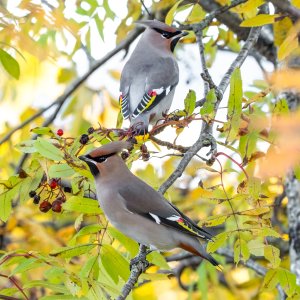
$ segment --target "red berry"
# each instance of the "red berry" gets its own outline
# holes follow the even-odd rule
[[[49,185],[51,189],[55,189],[58,185],[57,180],[56,179],[52,179],[49,184]]]
[[[62,136],[64,133],[62,129],[58,129],[57,131],[57,135],[60,136]]]
[[[45,213],[49,211],[50,210],[52,206],[50,202],[49,204],[49,202],[45,200],[46,201],[42,201],[44,202],[40,203],[39,207],[40,211]]]
[[[53,201],[52,206],[52,211],[57,212],[61,212],[62,210],[62,203],[61,199],[57,198],[57,199]]]

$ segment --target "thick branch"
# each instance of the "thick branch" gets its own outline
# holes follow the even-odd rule
[[[5,136],[0,141],[0,145],[4,143],[9,140],[12,135],[17,131],[29,124],[44,113],[54,106],[58,105],[58,107],[62,106],[67,99],[78,89],[85,80],[101,66],[104,64],[115,55],[122,50],[127,48],[137,37],[142,31],[138,29],[134,29],[128,36],[125,40],[124,40],[111,51],[108,53],[101,59],[92,64],[89,70],[84,74],[80,77],[74,80],[65,90],[65,92],[49,105],[47,107],[43,108],[28,119],[23,122],[12,130]]]
[[[279,9],[283,12],[289,13],[292,16],[298,19],[300,18],[300,10],[290,4],[289,1],[281,0],[268,0],[268,2],[270,2]]]
[[[147,250],[146,246],[142,245],[140,245],[139,253],[138,254],[133,260],[137,261],[135,262],[137,263],[132,264],[130,276],[125,285],[123,286],[121,294],[116,300],[124,300],[130,293],[134,287],[137,282],[140,275],[144,272],[148,265],[146,260]]]

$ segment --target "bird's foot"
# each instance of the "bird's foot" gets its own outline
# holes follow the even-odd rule
[[[130,271],[134,268],[136,267],[142,271],[143,272],[145,272],[148,267],[149,267],[149,263],[146,259],[146,258],[141,257],[137,256],[133,258],[130,262]]]
[[[142,273],[146,271],[146,270],[149,266],[149,263],[146,258],[147,254],[149,253],[146,246],[140,244],[140,248],[139,252],[130,262],[130,270],[136,269]]]

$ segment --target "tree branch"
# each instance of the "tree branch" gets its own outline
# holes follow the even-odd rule
[[[288,13],[292,16],[298,19],[300,18],[300,10],[293,6],[287,1],[283,0],[268,0],[266,1],[270,2],[279,9],[284,12]]]
[[[115,55],[122,50],[127,48],[137,37],[141,33],[142,29],[135,29],[128,35],[129,36],[125,39],[111,51],[108,53],[101,59],[92,64],[89,70],[84,74],[80,77],[76,79],[68,86],[66,88],[63,94],[60,96],[49,105],[47,107],[43,108],[36,113],[32,116],[13,129],[3,137],[0,141],[0,145],[8,141],[13,134],[24,127],[29,124],[44,113],[54,106],[58,105],[58,111],[65,102],[81,85],[88,77]],[[49,124],[53,121],[52,120]]]
[[[131,266],[131,271],[130,276],[126,283],[123,287],[121,293],[116,300],[124,300],[130,293],[134,287],[137,282],[140,275],[145,271],[148,266],[148,263],[146,259],[147,251],[147,250],[146,246],[142,245],[140,245],[140,247],[138,255],[133,259],[134,262]]]

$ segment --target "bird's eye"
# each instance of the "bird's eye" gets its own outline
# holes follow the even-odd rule
[[[169,38],[169,34],[165,32],[163,34],[162,32],[162,37],[167,38]]]

